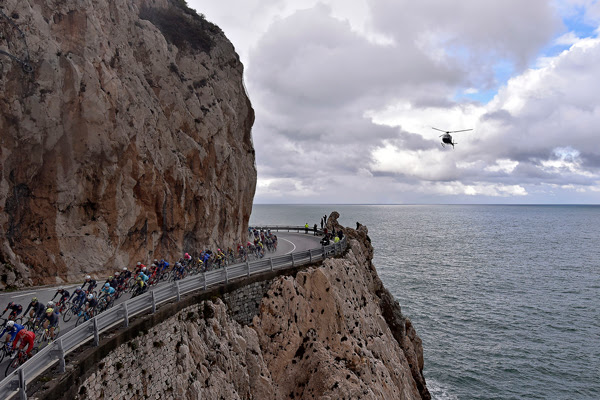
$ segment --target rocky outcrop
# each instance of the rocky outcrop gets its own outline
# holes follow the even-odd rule
[[[188,8],[183,0],[134,0],[130,1],[88,0],[4,0],[0,5],[0,105],[0,275],[3,285],[41,284],[80,279],[87,272],[107,273],[115,268],[159,257],[172,258],[205,246],[225,246],[238,241],[246,231],[255,189],[256,175],[250,131],[255,117],[242,82],[243,67],[233,47],[218,28]]]
[[[398,304],[383,286],[371,262],[372,248],[367,238],[367,228],[361,227],[358,231],[344,229],[350,240],[350,248],[342,259],[326,259],[321,266],[308,268],[295,274],[274,279],[260,303],[258,313],[250,325],[241,325],[234,320],[228,307],[218,298],[187,307],[153,328],[118,347],[101,360],[98,368],[79,377],[77,381],[65,379],[68,393],[56,388],[52,393],[63,396],[49,398],[124,399],[158,398],[173,399],[425,399],[430,398],[423,376],[423,356],[421,342],[409,320],[403,317]],[[73,366],[73,371],[81,371],[81,367]],[[40,393],[45,398],[50,393]]]

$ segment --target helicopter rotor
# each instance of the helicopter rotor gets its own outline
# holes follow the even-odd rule
[[[446,131],[433,127],[431,127],[432,129],[443,132],[446,134],[461,132],[470,131],[474,129],[454,130],[456,131]],[[444,135],[440,135],[440,137],[442,136]]]

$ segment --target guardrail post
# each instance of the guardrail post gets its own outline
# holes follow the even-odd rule
[[[294,257],[294,253],[291,253],[292,263],[292,267],[294,267],[294,260],[295,262]]]
[[[228,274],[227,267],[223,268],[225,269],[225,283],[228,284]]]
[[[272,272],[274,270],[273,259],[272,257],[269,258],[270,262],[270,268]]]
[[[99,334],[97,321],[97,317],[94,317],[92,321],[93,321],[93,326],[94,342],[94,346],[99,346]]]
[[[125,303],[122,303],[123,307],[124,321],[124,326],[126,329],[129,325],[129,318],[128,313],[127,302],[123,302]]]
[[[312,262],[312,250],[309,249],[309,260],[311,264]]]
[[[155,313],[156,311],[156,304],[154,291],[151,291],[152,308],[152,313]]]
[[[59,364],[59,371],[60,373],[64,373],[66,369],[66,367],[64,355],[64,351],[62,338],[60,338],[57,342],[57,349]]]
[[[26,390],[26,385],[23,368],[19,368],[18,372],[19,386],[19,396],[21,400],[25,400],[27,399]]]
[[[247,275],[249,278],[250,274],[250,268],[248,260],[246,260]]]
[[[181,298],[180,288],[179,281],[175,281],[176,294],[177,302],[179,302]]]
[[[204,291],[208,290],[207,289],[206,271],[203,272],[204,282]]]

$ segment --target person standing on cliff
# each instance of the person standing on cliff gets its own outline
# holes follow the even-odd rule
[[[324,223],[323,219],[322,217],[320,222],[321,230],[323,229]]]
[[[318,235],[317,234],[317,224],[315,223],[313,228],[314,232],[314,236]]]
[[[307,222],[305,225],[305,234],[308,234],[309,226]]]

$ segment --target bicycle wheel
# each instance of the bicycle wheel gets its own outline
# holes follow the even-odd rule
[[[69,321],[72,317],[74,314],[73,308],[68,308],[63,315],[63,320],[65,323]]]
[[[1,364],[6,355],[7,347],[4,343],[0,349],[0,362]]]
[[[57,325],[54,330],[54,340],[59,336],[60,332],[60,327],[61,326]]]
[[[10,361],[7,365],[5,372],[5,377],[8,376],[10,370],[12,370],[17,369],[20,365],[21,364],[20,359],[20,355],[21,354],[17,353],[14,358],[10,360]]]
[[[82,323],[85,322],[85,313],[81,313],[81,315],[79,315],[76,321],[75,326],[77,326]]]

